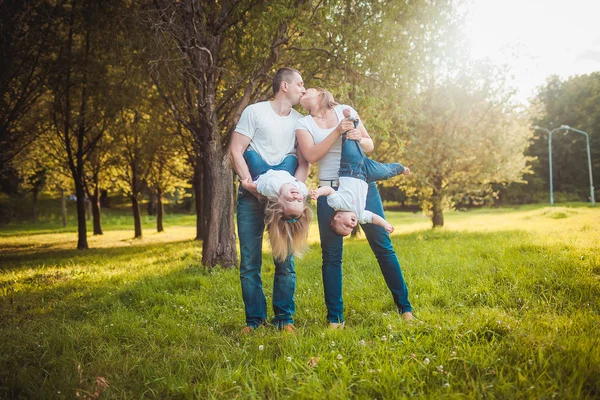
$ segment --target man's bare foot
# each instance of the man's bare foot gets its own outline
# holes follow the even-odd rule
[[[250,326],[246,326],[241,330],[241,334],[248,334],[254,331],[257,328],[254,328]]]
[[[405,321],[410,321],[414,320],[414,316],[413,316],[412,312],[406,312],[402,313],[402,319],[407,320]]]
[[[296,332],[296,330],[293,324],[288,324],[281,327],[280,330],[287,333],[292,333],[292,334]]]

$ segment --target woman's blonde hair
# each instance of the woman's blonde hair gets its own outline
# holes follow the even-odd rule
[[[300,257],[305,250],[310,224],[312,217],[312,209],[305,201],[303,210],[300,216],[293,218],[286,216],[282,202],[268,200],[265,210],[265,223],[268,234],[273,256],[278,261],[283,261],[291,254]]]
[[[336,102],[333,95],[327,90],[323,88],[318,87],[314,87],[315,90],[320,94],[321,98],[319,102],[319,107],[324,110],[332,108],[336,105],[340,104]]]

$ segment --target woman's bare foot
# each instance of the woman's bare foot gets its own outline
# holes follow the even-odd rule
[[[402,313],[402,319],[407,320],[405,321],[410,321],[414,320],[414,316],[413,316],[412,312],[406,312]]]

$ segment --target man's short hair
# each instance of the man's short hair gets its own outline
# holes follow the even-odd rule
[[[275,95],[279,92],[281,85],[283,81],[291,83],[294,78],[295,74],[301,75],[299,71],[293,68],[283,67],[278,70],[275,75],[273,79],[272,85],[273,91],[273,95]]]

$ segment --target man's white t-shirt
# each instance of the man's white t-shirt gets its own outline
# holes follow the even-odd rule
[[[341,156],[341,145],[342,141],[341,136],[332,146],[323,158],[318,162],[319,176],[319,180],[338,180]],[[302,129],[308,131],[313,137],[315,144],[319,144],[336,128],[322,129],[318,127],[312,116],[309,115],[300,119],[296,125],[296,129]],[[357,112],[351,107],[347,105],[338,105],[333,108],[338,118],[338,124],[344,119],[343,110],[347,108],[351,109],[351,117],[357,118]]]
[[[295,131],[296,123],[303,116],[293,108],[288,116],[279,116],[273,109],[270,101],[266,101],[253,104],[245,108],[234,131],[251,138],[249,147],[254,150],[262,157],[264,161],[270,165],[276,165],[280,163],[286,155],[296,153],[294,152],[296,140]]]
[[[297,187],[305,198],[308,196],[308,190],[305,184],[299,181],[286,171],[280,170],[269,170],[264,174],[260,175],[255,182],[257,185],[257,191],[264,196],[275,201],[279,196],[281,187],[285,184],[291,184]]]
[[[368,184],[364,181],[360,179],[349,177],[339,177],[339,189],[333,194],[327,196],[327,202],[330,207],[337,211],[352,211],[356,213],[359,223],[372,223],[373,214],[371,211],[365,210],[368,188]]]

